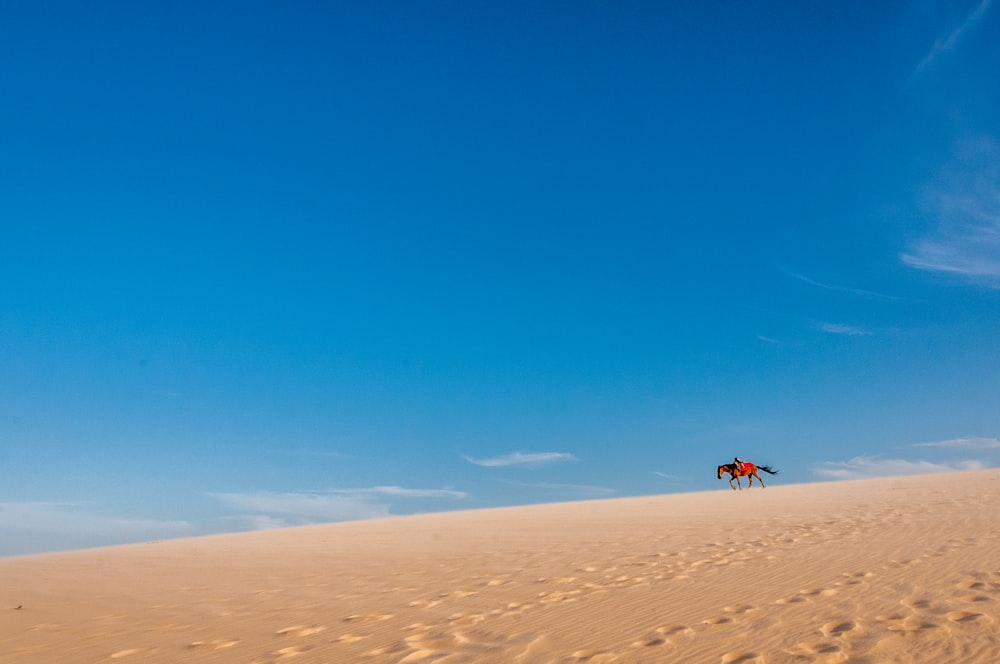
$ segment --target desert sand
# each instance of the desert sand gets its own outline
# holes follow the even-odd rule
[[[778,477],[765,489],[730,491],[723,480],[718,491],[414,516],[0,559],[0,663],[28,664],[119,662],[238,662],[247,664],[329,662],[455,663],[460,662],[996,662],[1000,656],[1000,470],[783,486]]]

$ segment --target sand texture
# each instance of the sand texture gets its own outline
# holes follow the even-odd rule
[[[767,488],[732,492],[722,482],[718,491],[408,517],[0,559],[0,660],[3,664],[234,662],[249,664],[328,662],[456,663],[463,662],[712,662],[1000,662],[1000,470],[788,486],[775,479]]]

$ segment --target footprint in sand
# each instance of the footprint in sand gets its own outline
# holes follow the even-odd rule
[[[689,627],[685,625],[670,625],[668,626],[662,626],[656,629],[657,633],[667,636],[690,635],[695,632]]]
[[[582,590],[576,589],[578,590],[562,591],[558,591],[539,593],[538,596],[541,602],[546,604],[557,603],[565,603],[577,601],[583,592]]]
[[[431,658],[435,658],[441,655],[440,651],[432,650],[417,650],[404,657],[403,659],[399,660],[399,664],[411,664],[415,662],[421,662],[430,660]]]
[[[799,595],[809,598],[822,597],[829,597],[837,594],[839,592],[835,589],[811,588],[799,590]]]
[[[406,637],[405,640],[408,646],[416,651],[413,655],[422,652],[426,652],[438,654],[445,653],[456,650],[468,642],[468,640],[458,634],[438,633],[419,633]]]
[[[953,603],[969,603],[988,602],[993,600],[988,596],[974,593],[957,597],[949,601]]]
[[[220,650],[227,649],[236,645],[240,641],[236,640],[215,639],[208,641],[196,641],[188,644],[188,649],[209,650]]]
[[[820,641],[818,642],[806,642],[800,643],[788,649],[788,653],[797,656],[833,655],[842,651],[842,647],[834,643]]]
[[[895,560],[895,559],[882,566],[887,569],[899,569],[914,566],[920,564],[921,560],[911,559],[901,559]]]
[[[960,590],[980,590],[985,588],[985,584],[977,579],[969,578],[970,579],[965,579],[956,584],[956,588]]]
[[[649,648],[673,645],[672,641],[667,637],[670,637],[693,634],[693,630],[684,625],[670,625],[657,628],[652,634],[649,634],[643,638],[633,642],[632,646],[636,648]]]
[[[571,656],[575,662],[587,662],[591,664],[599,664],[607,662],[615,662],[618,658],[614,653],[593,649],[582,649],[574,652]]]
[[[890,631],[907,633],[918,632],[923,632],[931,630],[939,629],[940,625],[924,620],[916,616],[910,616],[901,620],[892,622],[888,627]]]
[[[755,607],[752,605],[745,604],[743,605],[737,605],[727,606],[723,608],[724,612],[729,613],[740,614],[745,613],[754,609]]]
[[[502,616],[519,616],[537,605],[531,603],[523,604],[515,602],[511,603],[508,603],[506,607],[497,609],[491,612],[491,615]]]
[[[303,637],[319,633],[326,630],[325,626],[316,625],[310,626],[303,626],[294,626],[281,629],[275,632],[278,635],[285,635],[297,637]]]
[[[723,655],[721,660],[723,664],[749,664],[761,662],[763,661],[760,655],[754,652],[730,652]]]
[[[343,622],[362,624],[369,624],[383,621],[391,618],[393,614],[356,614],[343,618]]]
[[[156,649],[138,648],[134,648],[130,649],[125,649],[114,653],[110,655],[111,659],[120,659],[140,654],[154,653]]]
[[[457,590],[440,596],[446,598],[463,598],[473,596],[479,593],[475,591],[461,590]]]
[[[551,578],[543,577],[536,579],[536,583],[563,584],[571,583],[576,581],[576,577],[570,576],[564,577],[553,577]]]
[[[290,646],[278,650],[272,653],[280,659],[285,659],[295,657],[304,654],[313,648],[309,646]]]
[[[824,624],[820,630],[825,636],[832,637],[839,637],[844,636],[858,629],[858,625],[854,622],[850,621],[835,621]]]
[[[982,614],[969,611],[959,610],[947,612],[945,617],[952,622],[967,622],[976,620],[982,617]]]
[[[364,639],[369,638],[370,635],[366,635],[344,634],[337,638],[335,642],[344,643],[354,643],[360,641]]]
[[[724,607],[723,611],[728,614],[735,615],[739,615],[744,614],[755,609],[754,605],[734,605]],[[728,615],[723,615],[701,621],[703,625],[721,625],[733,623],[734,619]]]
[[[450,626],[465,626],[480,623],[486,619],[486,615],[480,614],[456,613],[449,616]]]
[[[806,602],[808,600],[804,596],[797,594],[787,598],[782,598],[775,601],[774,604],[782,605]]]
[[[837,585],[857,585],[862,583],[867,578],[873,576],[873,573],[869,572],[856,572],[850,573],[851,572],[840,575],[846,579],[837,583]]]

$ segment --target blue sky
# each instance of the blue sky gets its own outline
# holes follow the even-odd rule
[[[1000,465],[1000,13],[996,1],[921,2],[627,3],[588,2],[130,3],[6,2],[0,8],[0,225],[0,555],[396,514],[725,488],[713,468],[735,456],[780,467],[779,484]]]

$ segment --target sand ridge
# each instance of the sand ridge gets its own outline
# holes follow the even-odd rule
[[[992,662],[1000,648],[1000,472],[994,470],[938,475],[708,492],[429,515],[164,542],[0,560],[0,622],[0,663],[107,662],[435,662],[441,664],[464,662]]]

